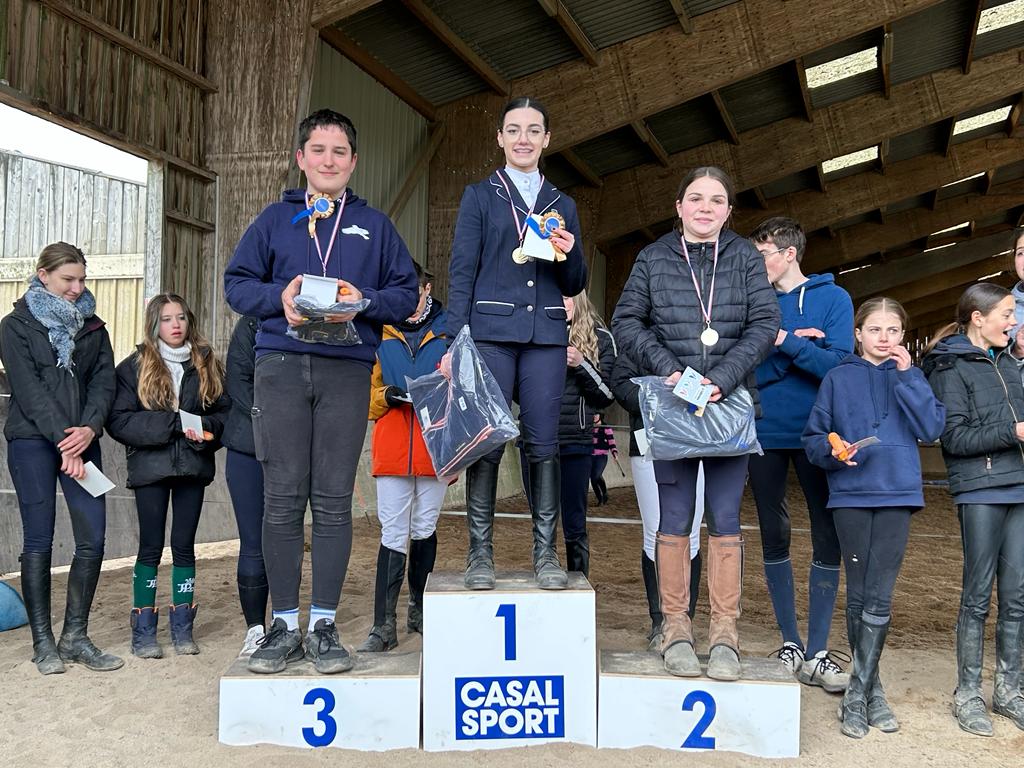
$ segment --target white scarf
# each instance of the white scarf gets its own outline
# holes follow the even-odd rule
[[[191,358],[191,343],[186,341],[180,348],[173,348],[167,345],[162,339],[157,339],[160,354],[171,375],[175,402],[179,400],[180,388],[184,373],[183,363]]]

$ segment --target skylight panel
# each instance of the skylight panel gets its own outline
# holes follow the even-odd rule
[[[951,232],[962,228],[968,225],[970,222],[964,222],[929,234],[931,238],[932,237]]]
[[[942,188],[948,187],[968,181],[985,176],[985,171],[960,179],[959,180],[942,185]]]
[[[1005,106],[972,117],[957,121],[954,127],[953,136],[963,133],[1007,120],[1009,117],[1012,106]]]
[[[977,34],[981,35],[990,32],[1024,21],[1024,0],[1013,0],[998,6],[982,10],[979,20]]]
[[[842,170],[848,167],[877,160],[879,156],[879,147],[876,145],[862,150],[833,158],[822,162],[822,173],[827,174]]]
[[[809,90],[817,88],[866,72],[876,69],[878,65],[878,47],[873,47],[807,69],[805,73]]]

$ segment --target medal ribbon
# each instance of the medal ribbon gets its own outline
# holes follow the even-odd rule
[[[521,246],[524,240],[527,228],[539,198],[540,190],[538,190],[538,194],[526,217],[521,225],[515,205],[511,198],[511,191],[506,181],[500,171],[496,172],[507,194],[516,228],[520,246]],[[542,189],[545,176],[540,175],[540,185]]]
[[[326,259],[324,256],[320,245],[318,236],[315,231],[315,222],[314,225],[314,240],[319,259],[322,266],[323,276],[326,277],[328,261],[336,239],[345,205],[347,194],[343,194],[338,206],[336,214],[336,221],[328,245]],[[305,198],[307,207],[310,207],[310,197],[308,191]]]
[[[692,279],[702,314],[705,320],[706,327],[710,328],[711,324],[711,312],[713,303],[715,279],[717,269],[718,239],[714,242],[713,263],[713,269],[708,302],[705,307],[700,288],[689,258],[685,237],[681,236],[682,251],[687,264],[690,269]]]

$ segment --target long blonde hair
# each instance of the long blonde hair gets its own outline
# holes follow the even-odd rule
[[[166,305],[173,303],[179,304],[186,316],[188,326],[186,339],[191,345],[191,362],[199,376],[199,390],[202,406],[206,407],[215,402],[223,392],[224,368],[213,352],[206,338],[198,331],[193,313],[183,298],[173,293],[162,293],[152,298],[147,305],[145,313],[146,335],[137,354],[139,358],[138,397],[143,407],[149,410],[175,409],[177,405],[170,372],[160,353],[158,344],[161,313]]]
[[[595,365],[595,367],[600,368],[599,351],[595,327],[600,323],[585,290],[573,297],[574,308],[573,317],[570,325],[569,344],[579,350],[583,356]]]

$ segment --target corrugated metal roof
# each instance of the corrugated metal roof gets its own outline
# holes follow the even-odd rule
[[[802,116],[804,112],[803,101],[795,69],[791,64],[785,64],[722,88],[720,92],[738,133],[763,126],[789,117]]]
[[[561,189],[566,189],[579,184],[584,181],[571,165],[559,154],[547,154],[542,157],[541,165],[543,174],[553,185]]]
[[[574,149],[578,156],[597,174],[602,176],[651,161],[649,150],[632,129],[625,127],[602,135],[578,145]]]
[[[993,179],[993,184],[1001,184],[1006,182],[1024,178],[1024,159],[1015,163],[1009,165],[1003,166],[996,170]]]
[[[948,128],[948,124],[945,120],[898,136],[890,140],[887,162],[897,162],[934,152],[944,152]]]
[[[669,154],[673,154],[727,137],[711,96],[702,96],[647,118],[647,125]]]
[[[769,199],[800,191],[818,188],[817,173],[816,168],[810,168],[773,181],[760,186],[765,197]]]
[[[888,205],[885,209],[885,213],[890,215],[920,207],[924,207],[928,205],[930,201],[930,193],[923,193],[925,194],[916,195]]]
[[[874,29],[819,50],[803,57],[804,66],[808,68],[844,57],[872,47],[877,47],[881,45],[884,30]]]
[[[935,71],[961,65],[968,36],[972,28],[977,7],[977,0],[947,0],[942,3],[893,23],[893,61],[891,69],[891,79],[894,84],[905,82]]]
[[[684,6],[691,16],[698,16],[738,2],[740,0],[684,0]]]
[[[563,0],[565,6],[595,47],[599,49],[669,26],[678,26],[679,22],[668,0],[633,0],[627,3],[620,0]]]
[[[865,94],[882,91],[884,86],[883,76],[880,68],[841,79],[817,88],[810,89],[811,102],[813,107],[820,108]]]
[[[556,21],[550,18],[536,0],[505,0],[483,4],[478,0],[430,0],[429,5],[463,41],[507,79],[515,79],[564,62],[582,57]]]
[[[1024,46],[1024,21],[986,33],[978,36],[975,45],[974,58],[979,59],[985,56],[1011,49],[1017,47]]]
[[[1004,134],[1006,129],[1007,120],[1003,119],[971,130],[961,132],[954,135],[952,144],[958,144],[986,136]],[[999,109],[1005,109],[1012,106],[1015,102],[1015,97],[1007,97],[963,113],[957,116],[957,121],[965,120],[975,116]]]
[[[429,31],[397,0],[386,0],[339,23],[339,28],[413,88],[417,93],[432,103],[438,105],[488,89],[482,80]]]

